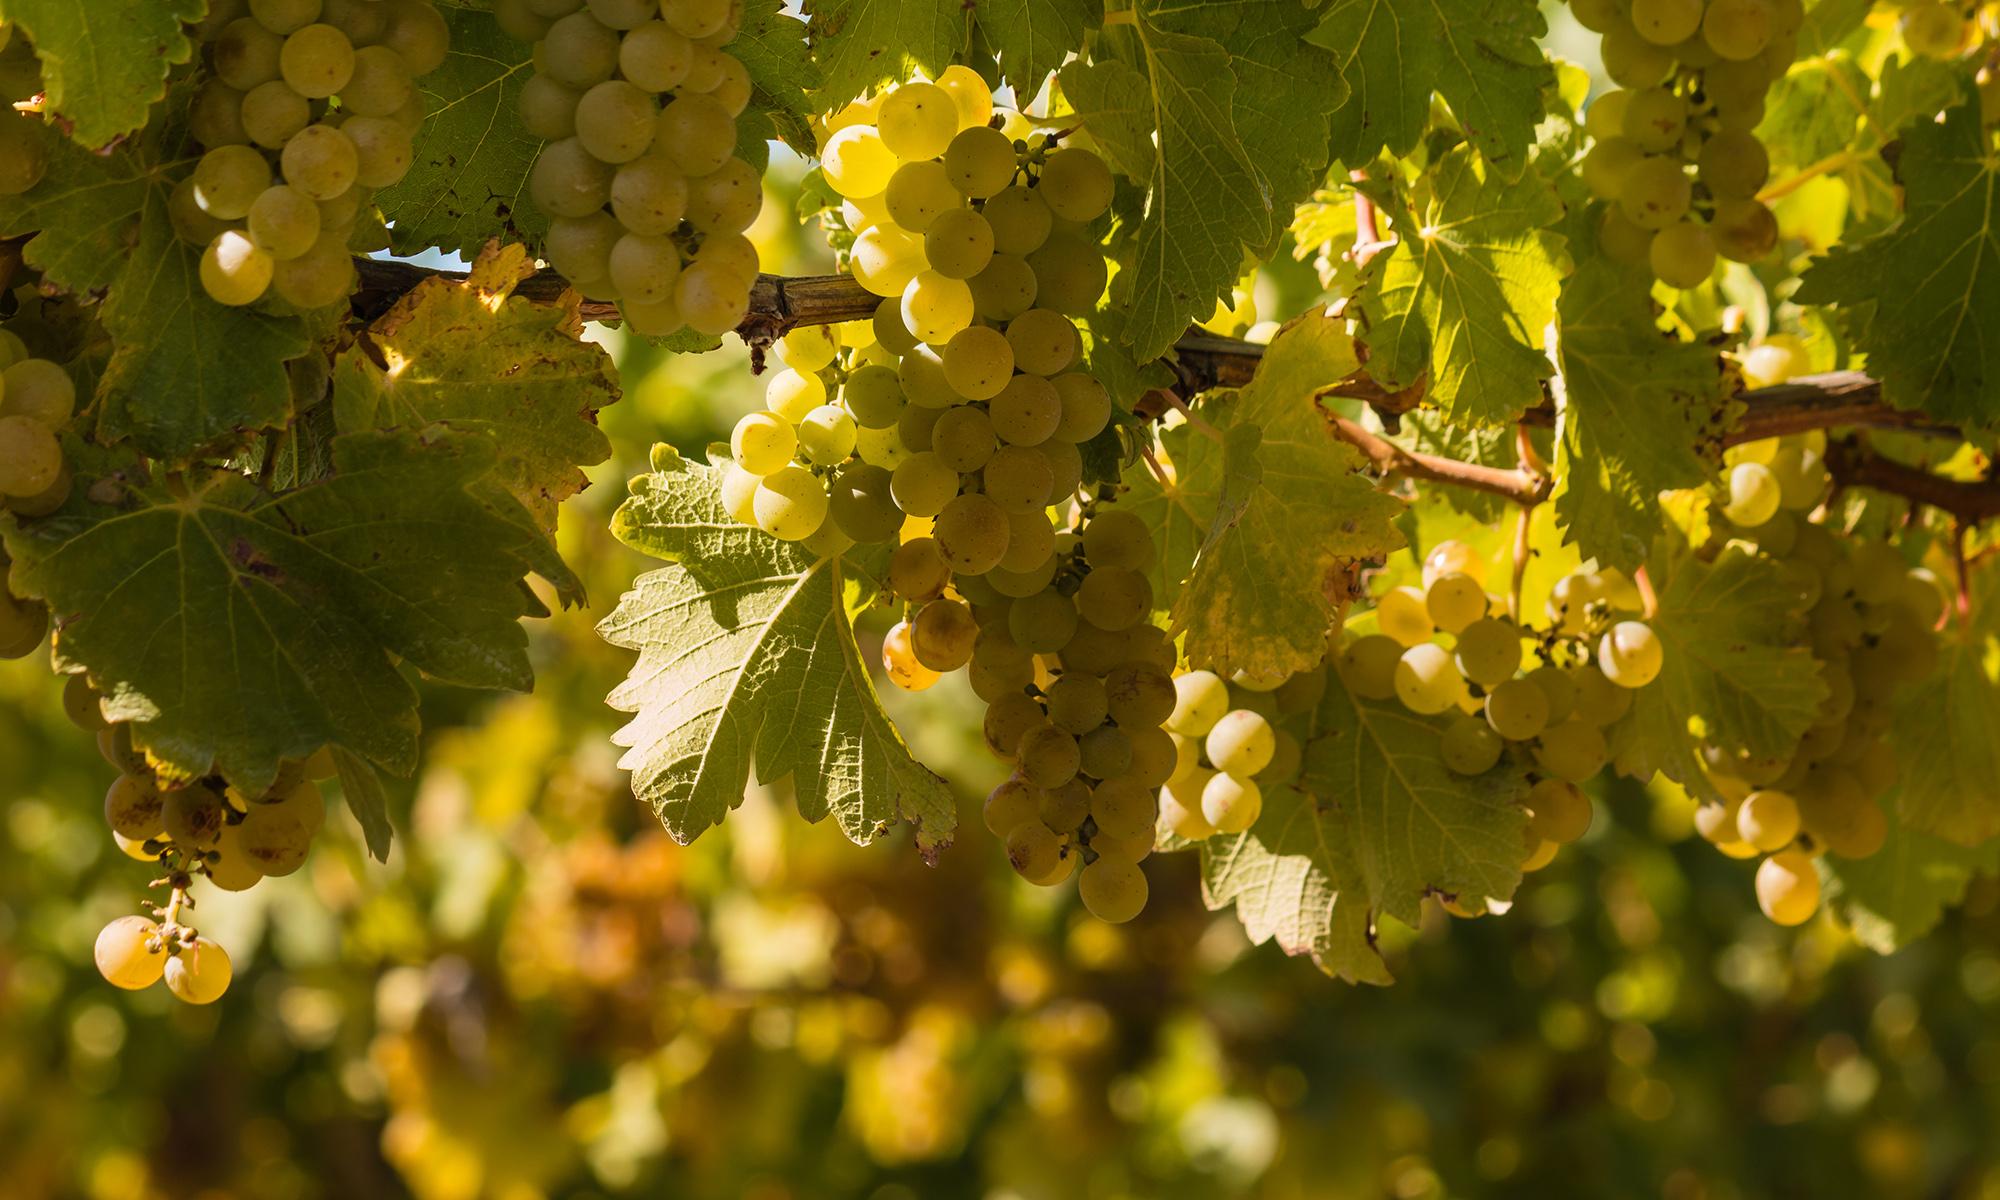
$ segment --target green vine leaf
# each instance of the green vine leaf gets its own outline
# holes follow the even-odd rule
[[[952,62],[954,52],[965,44],[971,20],[967,7],[957,0],[804,0],[812,56],[822,73],[817,108],[830,112],[879,83],[906,78],[911,68],[920,68],[934,77]]]
[[[72,137],[86,146],[97,149],[146,125],[151,108],[164,95],[170,67],[190,61],[194,48],[182,25],[200,20],[207,9],[206,0],[5,0],[0,3],[0,18],[15,24],[32,39],[46,85],[48,108],[70,127]]]
[[[849,839],[867,844],[903,819],[913,824],[918,851],[931,860],[952,841],[956,804],[947,783],[915,760],[883,710],[855,640],[844,596],[848,581],[841,559],[824,559],[731,520],[720,505],[718,471],[685,460],[663,445],[655,449],[652,472],[632,480],[632,495],[614,516],[613,532],[626,545],[672,564],[640,578],[598,630],[607,642],[640,653],[630,677],[610,695],[609,704],[635,718],[615,735],[637,795],[651,805],[676,841],[690,842],[740,803],[753,766],[764,782],[793,776],[801,815],[814,823],[831,814]]]
[[[1165,603],[1166,598],[1180,595],[1214,520],[1223,477],[1223,451],[1220,442],[1196,435],[1189,424],[1159,431],[1158,440],[1165,455],[1161,462],[1164,480],[1143,469],[1132,473],[1120,506],[1140,517],[1150,529],[1158,555],[1148,572],[1157,603]]]
[[[1239,670],[1278,677],[1309,668],[1321,659],[1336,611],[1330,587],[1344,559],[1373,557],[1403,545],[1393,523],[1404,507],[1359,473],[1364,461],[1356,449],[1334,437],[1317,402],[1317,393],[1358,369],[1353,343],[1342,322],[1316,309],[1281,330],[1266,351],[1251,382],[1240,391],[1211,394],[1198,411],[1221,431],[1221,478],[1212,521],[1172,613],[1190,663],[1227,674]]]
[[[1930,932],[1941,919],[1945,910],[1961,902],[1974,875],[2000,873],[2000,838],[1975,846],[1965,846],[1892,822],[1884,847],[1866,859],[1844,859],[1828,856],[1819,859],[1826,903],[1862,944],[1882,954],[1891,953]]]
[[[1388,388],[1408,387],[1429,371],[1428,396],[1448,422],[1505,425],[1542,400],[1541,382],[1554,372],[1542,348],[1543,331],[1554,315],[1562,280],[1570,269],[1564,236],[1550,228],[1563,216],[1562,205],[1548,182],[1530,171],[1510,181],[1462,145],[1441,160],[1427,196],[1408,208],[1392,207],[1399,237],[1393,247],[1371,260],[1358,300],[1368,316],[1369,374]]]
[[[1808,268],[1795,298],[1802,304],[1838,305],[1888,403],[1976,429],[2000,429],[2000,412],[1990,400],[1995,379],[2000,377],[2000,338],[1991,315],[2000,309],[2000,237],[2000,158],[1982,127],[1977,104],[1961,104],[1947,110],[1942,123],[1918,121],[1907,130],[1897,168],[1907,194],[1905,216],[1887,232],[1860,245],[1839,247]]]
[[[983,0],[976,8],[980,28],[993,46],[1004,75],[1021,95],[1031,95],[1040,90],[1041,83],[1062,64],[1072,51],[1085,44],[1087,33],[1099,27],[1105,7],[1090,0]]]
[[[786,11],[780,0],[747,0],[738,33],[724,49],[743,63],[754,87],[750,112],[762,112],[771,117],[781,138],[801,153],[809,153],[814,144],[809,122],[814,113],[807,93],[818,92],[824,84],[819,65],[812,60],[806,43],[806,24]]]
[[[1990,566],[1972,575],[1975,618],[1967,631],[1949,630],[1940,635],[1940,664],[1923,682],[1899,698],[1891,743],[1897,751],[1900,778],[1895,801],[1902,823],[1919,832],[1969,848],[2000,839],[2000,740],[1993,735],[2000,727],[2000,567]]]
[[[60,624],[57,669],[87,671],[111,719],[132,721],[135,741],[173,774],[194,778],[217,770],[247,793],[262,792],[276,775],[280,758],[303,758],[330,742],[399,774],[414,768],[417,749],[417,698],[398,661],[449,684],[526,690],[532,681],[516,583],[527,570],[523,524],[473,493],[494,468],[495,452],[489,439],[440,430],[349,434],[333,443],[333,475],[321,482],[273,496],[234,472],[214,471],[179,482],[119,471],[96,487],[79,486],[62,510],[6,530],[14,588],[46,600]]]

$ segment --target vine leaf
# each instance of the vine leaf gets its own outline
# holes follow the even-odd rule
[[[1564,237],[1550,228],[1564,213],[1550,182],[1529,171],[1510,181],[1462,145],[1448,152],[1439,164],[1429,197],[1417,208],[1391,207],[1399,237],[1392,248],[1371,260],[1360,299],[1368,319],[1369,373],[1389,389],[1411,386],[1428,369],[1428,395],[1448,422],[1505,425],[1542,400],[1541,381],[1554,372],[1540,346],[1569,266]]]
[[[2000,333],[1991,316],[2000,309],[2000,163],[1981,125],[1978,104],[1961,104],[1947,110],[1942,123],[1916,121],[1906,131],[1897,169],[1907,195],[1905,216],[1885,234],[1855,246],[1843,246],[1815,262],[1805,274],[1795,298],[1801,303],[1839,306],[1887,402],[1901,409],[1919,409],[1943,421],[1981,429],[2000,428],[2000,416],[1990,398],[2000,371]]]
[[[1034,95],[1049,74],[1058,69],[1073,50],[1085,44],[1087,32],[1101,26],[1103,5],[1085,0],[982,0],[976,9],[981,29],[992,44],[1004,74],[1019,95]]]
[[[377,194],[376,200],[389,224],[392,249],[407,256],[433,246],[470,257],[500,228],[519,240],[539,243],[548,222],[527,198],[528,176],[542,143],[523,128],[518,112],[519,92],[532,72],[531,48],[502,32],[492,12],[470,8],[445,8],[452,44],[443,65],[417,82],[427,112],[414,146],[411,169],[402,180]]]
[[[1310,953],[1323,970],[1355,982],[1388,983],[1389,977],[1374,940],[1382,916],[1415,926],[1426,894],[1505,899],[1517,888],[1525,842],[1525,773],[1509,763],[1472,779],[1448,773],[1436,751],[1443,722],[1411,713],[1397,704],[1364,701],[1350,693],[1336,671],[1329,671],[1327,691],[1314,715],[1300,789],[1272,789],[1257,824],[1245,835],[1211,838],[1202,848],[1204,896],[1211,909],[1233,904],[1253,941],[1275,938],[1289,954]]]
[[[1969,847],[1892,822],[1884,847],[1864,860],[1821,857],[1819,864],[1828,906],[1848,925],[1859,942],[1880,953],[1890,953],[1925,935],[1938,924],[1945,910],[1961,902],[1974,875],[2000,873],[2000,838]]]
[[[78,487],[66,505],[48,518],[21,521],[6,532],[14,588],[45,599],[61,625],[55,652],[59,671],[87,671],[111,719],[133,721],[135,741],[172,774],[191,778],[218,770],[246,793],[262,792],[277,774],[279,758],[303,758],[329,742],[400,774],[414,767],[417,750],[416,694],[397,661],[451,684],[526,689],[532,681],[516,583],[526,571],[524,524],[473,493],[495,464],[489,439],[436,429],[345,435],[333,444],[333,474],[323,481],[274,497],[234,472],[218,471],[176,482],[113,474],[100,486]]]
[[[1803,639],[1803,597],[1787,583],[1777,563],[1730,546],[1711,564],[1689,555],[1656,555],[1650,568],[1660,608],[1650,622],[1665,651],[1660,676],[1634,694],[1632,710],[1612,731],[1617,763],[1623,772],[1641,780],[1661,772],[1702,800],[1721,799],[1700,764],[1690,726],[1698,722],[1707,740],[1727,749],[1763,756],[1788,755],[1814,720],[1827,691],[1818,663]]]
[[[608,459],[611,445],[595,424],[598,410],[620,398],[615,367],[599,345],[580,340],[582,321],[574,291],[561,304],[538,304],[510,294],[536,267],[523,246],[489,244],[463,282],[435,276],[427,278],[368,328],[365,346],[357,342],[340,356],[335,369],[334,403],[337,423],[343,431],[390,426],[421,427],[437,422],[490,433],[501,452],[493,477],[533,516],[541,532],[554,534],[559,503],[588,485],[581,468]]]
[[[87,147],[99,148],[146,125],[152,105],[164,95],[169,67],[190,61],[194,48],[182,25],[200,20],[207,9],[206,0],[150,0],[142,4],[127,0],[0,0],[0,18],[14,23],[32,39],[46,88],[48,108],[70,126],[72,136]]]
[[[822,73],[818,108],[829,112],[878,83],[905,78],[914,65],[936,77],[966,42],[970,18],[961,0],[804,0],[812,57]]]
[[[806,23],[786,12],[780,0],[747,0],[738,34],[723,48],[744,65],[754,88],[750,111],[762,111],[771,117],[780,135],[800,153],[809,153],[814,144],[809,122],[815,111],[806,94],[819,90],[823,81],[818,65],[811,59],[806,43]]]
[[[366,760],[344,749],[335,748],[332,753],[345,802],[361,827],[368,850],[379,861],[386,862],[393,836],[387,810],[387,796],[375,767]]]
[[[1537,41],[1547,29],[1534,0],[1506,0],[1498,5],[1474,0],[1426,0],[1421,4],[1387,0],[1333,0],[1308,40],[1333,51],[1351,94],[1333,117],[1333,156],[1351,165],[1369,162],[1385,147],[1400,155],[1414,148],[1429,123],[1433,91],[1445,98],[1467,137],[1485,158],[1498,163],[1522,163],[1543,113],[1542,94],[1554,86],[1554,72]]]
[[[1973,575],[1975,621],[1961,639],[1951,631],[1941,635],[1940,666],[1899,701],[1892,735],[1899,763],[1898,805],[1902,822],[1913,829],[1969,848],[2000,838],[2000,797],[1994,781],[2000,780],[2000,743],[1993,734],[2000,729],[2000,567],[1988,567]]]
[[[1358,472],[1364,460],[1353,447],[1333,436],[1317,403],[1316,394],[1359,368],[1346,324],[1316,308],[1285,327],[1269,345],[1250,383],[1238,391],[1212,393],[1200,409],[1222,432],[1221,476],[1213,518],[1172,613],[1190,663],[1228,674],[1236,670],[1280,676],[1309,668],[1321,659],[1336,610],[1327,592],[1342,559],[1377,556],[1403,544],[1393,523],[1404,507]]]
[[[1663,526],[1658,494],[1668,489],[1700,487],[1711,479],[1714,469],[1694,448],[1721,417],[1720,363],[1713,351],[1657,330],[1644,273],[1621,267],[1594,253],[1580,264],[1558,303],[1559,351],[1566,391],[1559,414],[1553,503],[1569,540],[1602,565],[1629,571],[1641,564]]]
[[[903,819],[913,824],[919,853],[932,860],[951,840],[957,815],[949,785],[915,760],[884,711],[856,644],[844,595],[848,582],[841,559],[824,559],[733,521],[720,506],[718,471],[682,459],[665,445],[655,448],[652,472],[632,480],[632,494],[613,519],[613,533],[630,547],[672,564],[640,577],[598,629],[608,643],[640,653],[631,675],[608,698],[613,707],[636,715],[613,739],[629,749],[619,764],[632,772],[634,793],[651,804],[674,839],[688,843],[740,803],[754,762],[759,778],[771,782],[793,775],[802,816],[815,822],[831,814],[850,840],[867,844]]]
[[[1180,595],[1214,519],[1223,476],[1223,449],[1217,441],[1195,435],[1192,427],[1184,424],[1158,432],[1164,482],[1144,468],[1131,469],[1127,491],[1118,504],[1143,520],[1151,532],[1158,554],[1148,573],[1157,602]]]

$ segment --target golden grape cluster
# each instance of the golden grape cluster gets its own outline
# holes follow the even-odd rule
[[[70,494],[73,482],[59,437],[71,421],[76,399],[75,384],[60,364],[34,356],[12,330],[0,330],[0,508],[22,516],[44,516],[63,506]],[[42,602],[15,598],[4,585],[7,556],[0,549],[0,658],[21,658],[39,646],[49,627],[49,611]]]
[[[520,92],[519,109],[527,131],[546,142],[529,177],[529,196],[550,222],[543,256],[587,298],[617,302],[626,324],[641,334],[666,337],[685,328],[714,337],[734,329],[746,313],[759,265],[757,252],[745,234],[763,204],[761,173],[737,154],[737,121],[751,98],[751,81],[741,61],[725,51],[742,24],[740,0],[500,0],[499,20],[514,36],[534,43],[534,74]]]

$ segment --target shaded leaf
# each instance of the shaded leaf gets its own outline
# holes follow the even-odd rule
[[[194,47],[182,24],[201,20],[208,6],[203,0],[0,0],[0,17],[16,25],[32,39],[46,88],[48,108],[70,125],[74,139],[94,149],[145,126],[152,106],[164,95],[169,67],[190,61]]]

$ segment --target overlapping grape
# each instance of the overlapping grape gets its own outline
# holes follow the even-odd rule
[[[220,0],[195,30],[205,43],[209,72],[188,111],[188,133],[206,151],[170,196],[169,211],[178,235],[203,249],[198,273],[205,292],[220,304],[249,305],[272,293],[296,308],[320,308],[345,298],[353,288],[350,248],[380,248],[354,242],[372,192],[401,180],[413,163],[413,140],[425,111],[415,80],[442,65],[449,46],[449,27],[428,0]]]
[[[1798,0],[1574,0],[1571,10],[1582,25],[1602,35],[1601,53],[1606,73],[1621,87],[1591,101],[1584,122],[1595,143],[1580,164],[1583,182],[1605,205],[1600,227],[1601,246],[1614,259],[1647,266],[1658,279],[1676,288],[1692,288],[1708,280],[1718,261],[1755,262],[1776,248],[1777,220],[1757,195],[1769,176],[1769,156],[1753,131],[1763,117],[1766,89],[1785,74],[1795,56],[1805,9]]]
[[[547,141],[529,178],[529,198],[551,221],[543,256],[588,298],[617,302],[625,322],[636,332],[662,337],[687,329],[716,337],[735,328],[747,312],[759,256],[744,234],[759,213],[763,198],[760,171],[738,156],[736,120],[750,102],[751,82],[742,62],[725,51],[742,23],[742,0],[501,0],[497,10],[504,29],[535,45],[535,73],[520,92],[520,113],[529,132]]]
[[[0,330],[0,507],[25,517],[43,516],[58,510],[69,496],[73,481],[60,439],[73,414],[77,395],[73,382],[60,364],[31,356],[25,344],[12,331]],[[6,555],[0,550],[0,658],[22,658],[40,645],[49,628],[49,612],[42,602],[16,598],[6,589]]]

